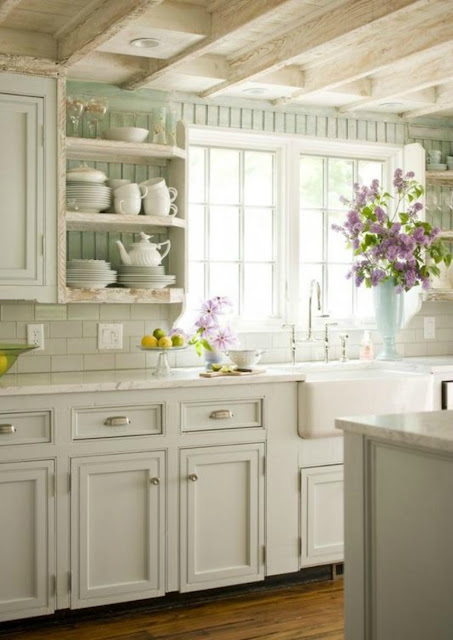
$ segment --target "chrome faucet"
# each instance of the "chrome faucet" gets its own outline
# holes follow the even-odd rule
[[[313,278],[310,283],[309,293],[308,316],[308,331],[306,341],[310,341],[314,339],[312,332],[312,306],[313,292],[316,287],[317,301],[317,307],[318,311],[321,311],[321,288],[319,282]]]
[[[329,327],[337,325],[339,323],[333,322],[326,322],[324,328],[324,363],[328,364],[329,362],[329,348],[330,344],[329,337]]]

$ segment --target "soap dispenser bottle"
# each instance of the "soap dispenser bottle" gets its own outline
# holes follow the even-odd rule
[[[363,361],[372,361],[374,358],[374,353],[373,344],[371,338],[370,333],[367,329],[363,335],[360,346],[359,359]]]

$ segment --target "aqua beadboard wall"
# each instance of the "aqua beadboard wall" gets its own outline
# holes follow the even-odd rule
[[[187,124],[321,137],[342,140],[403,144],[409,142],[419,142],[426,149],[441,149],[444,154],[453,155],[453,120],[425,120],[413,126],[390,114],[340,114],[334,109],[319,109],[289,105],[282,109],[263,102],[229,99],[207,102],[190,95],[168,95],[162,92],[148,90],[129,92],[104,84],[68,82],[68,95],[104,95],[108,98],[110,107],[103,126],[134,125],[151,128],[151,108],[171,102],[180,118]],[[73,304],[67,305],[47,305],[3,301],[0,305],[0,340],[25,340],[27,322],[44,323],[46,342],[45,351],[28,354],[19,359],[9,376],[18,371],[26,373],[142,368],[155,366],[155,355],[139,352],[136,348],[141,336],[159,326],[168,329],[168,307],[164,305]],[[423,304],[421,311],[398,337],[399,350],[404,356],[453,354],[453,305],[447,302],[435,303]],[[69,239],[69,257],[102,257],[116,263],[117,257],[114,241],[119,237],[128,245],[132,239],[132,234],[86,234],[71,232]],[[269,333],[259,332],[240,335],[242,346],[250,348],[261,347],[267,349],[263,362],[289,361],[290,355],[287,331]],[[443,228],[453,228],[450,204],[451,190],[445,187],[429,188],[427,193],[428,219]],[[98,322],[122,322],[124,329],[124,345],[121,351],[111,353],[97,351],[96,335]],[[126,177],[138,181],[157,175],[165,175],[164,168],[100,163],[89,163],[113,177]],[[195,366],[200,362],[192,348],[172,355],[172,365]],[[436,317],[437,338],[434,342],[423,339],[423,318],[426,314]],[[298,350],[298,360],[321,359],[323,346]],[[351,358],[358,357],[361,331],[351,330],[348,350]],[[332,359],[339,358],[338,331],[332,329]],[[87,127],[83,122],[82,135],[88,137]]]

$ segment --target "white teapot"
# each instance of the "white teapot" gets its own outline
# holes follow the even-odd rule
[[[133,243],[128,254],[121,241],[115,241],[119,248],[122,261],[124,265],[154,267],[159,265],[169,252],[171,246],[170,239],[158,244],[149,242],[149,241],[152,236],[149,236],[142,231],[140,234],[140,241]],[[168,245],[162,256],[158,251],[163,245]]]

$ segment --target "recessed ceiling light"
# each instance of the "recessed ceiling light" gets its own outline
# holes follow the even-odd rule
[[[244,89],[243,88],[242,92],[250,95],[262,95],[266,93],[267,93],[267,89],[266,89],[262,87],[252,87]]]
[[[153,48],[157,47],[161,44],[159,40],[153,38],[143,37],[144,38],[139,38],[131,40],[129,44],[132,46],[139,48]]]

